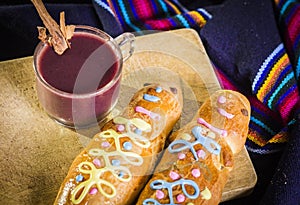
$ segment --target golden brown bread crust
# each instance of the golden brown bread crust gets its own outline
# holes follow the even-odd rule
[[[248,128],[250,117],[250,104],[247,98],[243,95],[237,92],[228,90],[222,90],[217,92],[208,99],[201,107],[198,114],[204,118],[208,123],[212,124],[216,127],[220,127],[227,132],[227,136],[224,138],[227,143],[230,147],[234,154],[240,152],[244,145],[247,137],[248,132]]]
[[[223,189],[227,181],[229,173],[233,167],[233,155],[241,150],[244,145],[246,138],[250,116],[250,105],[246,98],[237,92],[225,90],[220,90],[213,94],[200,108],[194,119],[184,127],[171,135],[169,139],[171,143],[165,151],[160,162],[157,166],[153,175],[141,193],[137,203],[139,205],[185,204],[192,205],[208,204],[212,205],[220,202]]]
[[[54,204],[86,204],[90,205],[99,204],[103,205],[108,204],[132,204],[147,181],[152,173],[162,151],[168,134],[180,116],[182,108],[180,92],[171,92],[169,88],[165,88],[158,85],[149,85],[137,92],[132,99],[122,115],[115,118],[104,125],[101,132],[94,136],[92,140],[86,148],[77,156],[72,164],[66,177],[61,186]]]

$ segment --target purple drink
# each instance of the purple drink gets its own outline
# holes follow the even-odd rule
[[[53,48],[46,44],[40,44],[36,49],[34,57],[34,65],[37,78],[37,91],[40,102],[48,114],[57,121],[67,126],[74,127],[83,127],[97,122],[108,114],[115,105],[118,97],[120,84],[123,58],[118,44],[107,34],[97,29],[84,26],[77,26],[74,34],[71,40],[71,48],[66,50],[64,54],[59,55],[54,52]]]
[[[94,35],[81,32],[82,33],[76,32],[72,38],[71,45],[71,49],[67,49],[63,55],[59,55],[55,53],[52,47],[45,45],[39,55],[37,62],[38,69],[41,75],[48,84],[62,91],[69,93],[81,94],[95,92],[95,89],[100,89],[111,81],[117,73],[119,66],[119,59],[114,53],[111,47],[102,39]],[[76,81],[79,76],[79,73],[83,71],[82,69],[88,69],[82,81],[82,87],[75,91],[74,88]],[[91,63],[88,66],[84,65],[87,61],[88,58]],[[96,53],[92,55],[94,51]],[[89,59],[90,58],[96,58],[94,59]]]

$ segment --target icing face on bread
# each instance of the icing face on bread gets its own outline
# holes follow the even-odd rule
[[[116,117],[104,125],[101,132],[95,135],[92,140],[82,153],[77,156],[70,168],[68,174],[61,187],[55,202],[55,204],[132,204],[147,181],[162,150],[167,136],[180,116],[182,108],[180,101],[181,97],[178,96],[178,92],[172,92],[170,88],[166,89],[157,85],[149,85],[137,92],[132,99],[122,115]]]
[[[233,167],[233,155],[241,150],[244,145],[248,129],[250,107],[249,103],[245,97],[238,93],[233,91],[222,90],[215,93],[203,103],[194,119],[184,127],[171,135],[170,139],[171,141],[161,160],[156,169],[154,174],[142,192],[137,204],[150,205],[166,205],[187,204],[191,205],[210,204],[219,204],[222,192],[228,178],[229,173]]]
[[[248,131],[248,126],[250,118],[250,104],[246,97],[237,92],[233,91],[225,90],[220,90],[210,97],[210,99],[206,100],[199,110],[197,115],[202,116],[198,120],[199,123],[205,125],[205,123],[213,129],[219,129],[219,131],[215,130],[216,131],[225,133],[217,133],[223,135],[224,139],[231,148],[234,154],[240,152],[244,145],[247,137]]]

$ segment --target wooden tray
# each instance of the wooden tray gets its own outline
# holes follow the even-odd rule
[[[47,116],[40,106],[36,95],[34,74],[32,66],[32,56],[8,61],[0,62],[0,159],[0,204],[13,205],[52,204],[62,181],[66,174],[70,165],[75,157],[99,130],[99,126],[83,130],[73,130],[65,128],[57,124]],[[119,102],[108,119],[119,113],[128,102],[134,92],[138,90],[144,83],[161,82],[171,82],[182,87],[184,98],[184,104],[183,115],[173,130],[175,130],[184,125],[192,119],[194,113],[205,99],[213,92],[220,89],[219,85],[204,48],[196,32],[190,29],[182,29],[173,31],[157,33],[136,37],[136,50],[133,56],[124,64],[123,77]],[[235,158],[235,167],[225,188],[222,200],[228,200],[248,194],[253,188],[257,179],[254,169],[247,152],[245,148]]]

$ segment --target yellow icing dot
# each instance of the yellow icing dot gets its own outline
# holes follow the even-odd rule
[[[131,121],[133,125],[134,125],[141,130],[147,132],[151,131],[151,125],[146,122],[145,121],[138,118],[133,118]]]
[[[186,205],[193,205],[195,204],[190,202]]]
[[[209,200],[211,197],[212,196],[210,191],[206,186],[205,188],[201,193],[202,199],[207,200]]]

